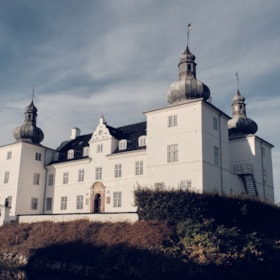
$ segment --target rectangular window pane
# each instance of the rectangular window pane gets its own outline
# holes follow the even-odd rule
[[[102,153],[103,151],[103,144],[98,144],[97,147],[97,153]]]
[[[177,126],[177,115],[172,115],[168,116],[168,127],[172,127]]]
[[[215,116],[213,119],[213,128],[216,130],[218,130],[218,120]]]
[[[66,210],[67,208],[67,196],[62,196],[61,199],[60,209],[62,210]]]
[[[136,161],[135,164],[135,174],[138,175],[143,175],[143,161]]]
[[[116,177],[121,177],[122,175],[122,168],[121,164],[117,164],[116,163],[115,168],[114,172],[115,170],[114,175]]]
[[[76,199],[76,209],[83,209],[83,195],[78,195]]]
[[[47,197],[46,200],[46,209],[47,211],[51,211],[52,209],[52,198],[51,197]]]
[[[214,162],[217,166],[219,163],[219,148],[215,146],[214,147]]]
[[[102,178],[102,167],[96,167],[95,174],[95,179],[97,180],[101,180]]]
[[[33,184],[38,185],[40,184],[40,174],[38,173],[34,173],[33,182]]]
[[[68,184],[69,173],[68,172],[64,172],[63,175],[63,184]]]
[[[80,182],[84,181],[84,169],[80,169],[78,172],[78,181]]]
[[[178,161],[178,145],[176,144],[171,144],[173,145],[168,145],[167,148],[167,161],[169,162],[173,162]]]
[[[40,161],[41,161],[42,155],[41,153],[37,152],[36,152],[35,156],[35,160]]]
[[[4,184],[7,184],[9,181],[9,176],[10,172],[8,171],[6,171],[4,175]]]
[[[54,184],[54,174],[49,174],[48,183],[49,186],[53,186]]]
[[[31,209],[33,210],[37,210],[38,208],[38,198],[31,198]]]
[[[122,207],[121,206],[121,199],[122,193],[120,192],[114,192],[113,195],[113,207],[116,208]]]
[[[7,160],[11,159],[12,157],[12,151],[8,151],[7,154]]]

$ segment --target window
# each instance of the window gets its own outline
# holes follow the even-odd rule
[[[31,198],[31,209],[33,210],[37,210],[38,208],[38,198]]]
[[[10,172],[9,171],[5,171],[4,176],[4,184],[7,184],[9,182],[9,178]]]
[[[114,208],[118,208],[121,207],[121,203],[122,193],[120,192],[113,192],[113,206]]]
[[[67,159],[73,159],[74,157],[74,150],[72,149],[70,150],[68,150],[67,155]]]
[[[102,167],[96,167],[95,172],[95,179],[97,180],[101,180],[102,178]]]
[[[84,147],[83,150],[83,156],[85,157],[89,155],[89,147]]]
[[[67,196],[62,196],[61,199],[60,206],[60,210],[66,210],[67,208]]]
[[[97,153],[102,153],[103,151],[103,144],[98,144],[97,147]]]
[[[76,198],[76,209],[83,209],[83,195],[78,195]]]
[[[51,211],[52,209],[52,198],[51,197],[47,197],[46,200],[46,211]]]
[[[213,128],[216,130],[218,130],[218,119],[215,117],[213,117]]]
[[[49,174],[48,179],[48,184],[49,186],[53,186],[54,184],[54,174]]]
[[[173,145],[168,145],[167,148],[167,161],[169,162],[173,162],[178,161],[178,145],[176,144],[171,144]]]
[[[33,180],[33,184],[35,185],[39,185],[40,183],[40,174],[38,173],[34,173]]]
[[[84,181],[84,169],[80,169],[78,172],[78,182],[80,182]]]
[[[263,146],[262,145],[261,150],[262,157],[265,157],[265,147]]]
[[[114,169],[115,167],[114,177],[117,177],[115,178],[120,177],[122,176],[122,168],[121,164],[115,164]]]
[[[140,136],[138,140],[138,143],[139,147],[147,146],[146,145],[146,136]]]
[[[12,151],[8,151],[7,154],[7,160],[11,159],[12,157]]]
[[[42,160],[42,154],[38,152],[36,152],[35,155],[35,160],[40,161]]]
[[[124,140],[120,140],[119,143],[119,150],[125,150],[127,147],[127,140],[123,139]]]
[[[217,166],[219,163],[219,148],[215,146],[214,147],[214,162]]]
[[[143,175],[143,161],[136,161],[135,164],[135,175]]]
[[[165,184],[162,182],[156,182],[154,185],[156,190],[164,190],[165,188]]]
[[[168,118],[168,127],[172,127],[177,126],[177,115],[169,115]]]
[[[68,172],[64,172],[63,175],[63,184],[68,184],[69,177],[69,173]]]
[[[12,206],[12,196],[8,196],[5,200],[5,207],[11,208]]]
[[[180,189],[185,190],[192,188],[191,187],[191,182],[192,184],[191,180],[181,180],[179,186]]]

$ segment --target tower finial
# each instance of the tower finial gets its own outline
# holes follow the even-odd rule
[[[239,76],[237,71],[236,73],[235,76],[236,74],[237,86],[237,90],[239,93]]]
[[[34,101],[35,89],[35,85],[33,85],[32,94],[32,103]]]
[[[189,35],[191,28],[191,23],[188,24],[187,35],[187,47],[189,44]]]

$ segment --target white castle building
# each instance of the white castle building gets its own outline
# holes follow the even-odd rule
[[[273,145],[256,135],[257,124],[246,115],[245,99],[238,90],[232,101],[232,118],[209,102],[210,94],[209,88],[196,78],[196,68],[195,57],[187,46],[179,60],[179,80],[171,84],[167,94],[168,106],[145,112],[146,118],[145,122],[131,124],[120,127],[111,127],[102,116],[93,132],[83,136],[78,128],[73,128],[70,139],[63,142],[56,150],[40,144],[44,137],[42,130],[36,126],[37,110],[33,102],[26,107],[24,123],[13,131],[16,142],[0,147],[0,203],[9,207],[10,215],[14,220],[18,215],[88,213],[110,213],[133,212],[137,210],[134,203],[134,190],[139,187],[167,190],[172,189],[186,189],[198,192],[216,192],[222,194],[244,194],[251,195],[274,203],[274,193],[271,150]]]

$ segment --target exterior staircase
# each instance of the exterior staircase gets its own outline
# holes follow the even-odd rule
[[[234,174],[238,175],[242,180],[244,185],[245,191],[247,195],[256,196],[258,197],[258,193],[256,185],[255,178],[254,180],[253,168],[252,164],[242,164],[238,165],[234,165],[233,167],[233,170]]]

